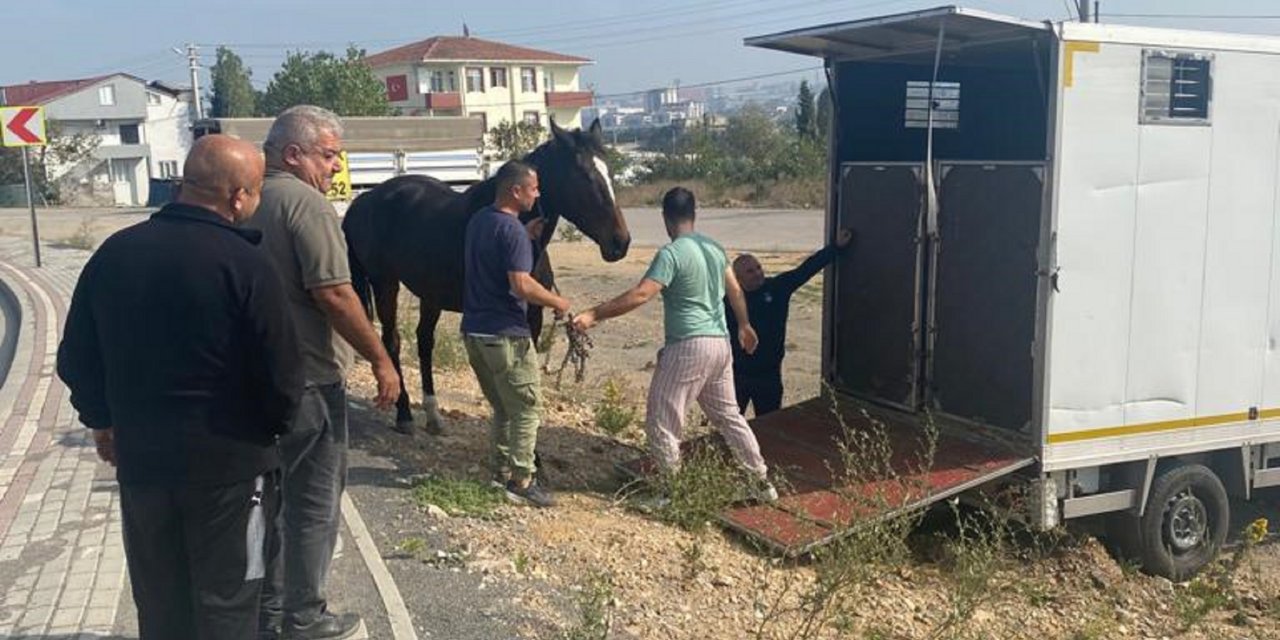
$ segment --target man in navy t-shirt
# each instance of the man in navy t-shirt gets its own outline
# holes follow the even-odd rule
[[[462,331],[469,360],[483,393],[494,410],[491,425],[491,465],[494,481],[503,485],[511,498],[544,508],[555,505],[554,497],[535,481],[536,470],[534,453],[541,410],[540,376],[526,312],[528,302],[553,309],[558,318],[568,312],[569,302],[546,289],[530,276],[534,265],[531,239],[517,216],[531,210],[539,195],[538,174],[529,164],[510,160],[495,175],[497,186],[494,204],[474,213],[468,223],[465,238],[465,268]]]

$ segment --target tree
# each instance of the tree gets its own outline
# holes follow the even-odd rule
[[[802,81],[799,90],[795,115],[797,133],[801,138],[816,138],[817,130],[814,108],[814,98],[807,81]]]
[[[260,102],[262,115],[273,116],[290,107],[300,104],[310,104],[326,108],[341,116],[381,116],[392,115],[387,99],[385,87],[363,60],[365,51],[349,46],[344,59],[327,52],[310,53],[292,52],[271,81]]]
[[[488,134],[490,145],[496,150],[499,157],[503,160],[519,159],[532,150],[546,138],[546,130],[541,124],[524,121],[516,122],[504,121],[489,130]]]
[[[832,128],[834,113],[834,107],[831,93],[829,87],[824,87],[820,93],[817,100],[816,121],[818,134],[821,139],[827,139]]]
[[[216,54],[216,61],[211,70],[212,88],[210,116],[219,118],[230,117],[250,117],[256,114],[257,96],[250,79],[251,71],[247,70],[239,56],[226,47],[218,47]]]
[[[66,134],[58,121],[48,121],[46,134],[49,143],[45,146],[29,149],[32,183],[38,199],[47,202],[58,202],[60,198],[59,179],[70,172],[77,165],[89,158],[102,140],[95,134]],[[13,184],[23,184],[24,178],[21,148],[0,148],[0,185]]]

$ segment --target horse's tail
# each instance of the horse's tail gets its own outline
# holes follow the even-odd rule
[[[349,265],[351,273],[352,285],[365,311],[368,318],[372,321],[375,317],[373,290],[371,281],[363,265],[357,256],[355,251],[348,245],[348,252]]]

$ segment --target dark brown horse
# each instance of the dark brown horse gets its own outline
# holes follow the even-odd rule
[[[463,251],[465,228],[471,214],[494,201],[496,187],[492,178],[458,194],[442,181],[420,176],[403,176],[387,181],[355,199],[341,224],[347,240],[354,284],[367,309],[372,304],[382,325],[382,340],[399,372],[401,367],[397,312],[398,293],[402,282],[420,300],[421,311],[416,333],[428,433],[438,433],[443,424],[435,400],[432,361],[435,328],[442,311],[461,311],[464,269]],[[539,215],[547,219],[540,240],[535,243],[535,278],[548,288],[555,283],[546,250],[560,216],[566,218],[599,246],[603,260],[613,262],[625,257],[631,239],[623,215],[615,202],[606,163],[598,119],[587,131],[566,131],[551,122],[552,137],[524,158],[539,174],[541,197],[534,211],[521,217],[524,221]],[[401,395],[397,405],[397,427],[405,431],[414,423],[402,375]],[[542,327],[542,308],[529,305],[529,318],[535,341]]]

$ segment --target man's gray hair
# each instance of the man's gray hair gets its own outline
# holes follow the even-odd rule
[[[298,105],[287,109],[277,116],[270,129],[263,146],[268,157],[278,157],[288,145],[295,144],[308,149],[313,148],[322,134],[327,133],[341,138],[343,134],[343,126],[337,115],[330,111],[321,107],[310,105]]]

